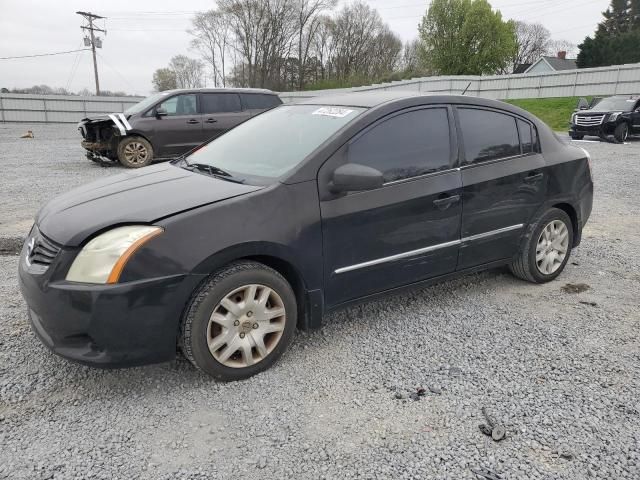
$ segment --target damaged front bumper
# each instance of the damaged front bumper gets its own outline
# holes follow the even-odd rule
[[[107,160],[117,160],[117,149],[121,138],[127,135],[132,128],[128,121],[127,117],[122,113],[113,113],[94,118],[84,118],[78,125],[78,129],[83,139],[80,144],[87,152],[87,158],[94,161],[101,162]]]

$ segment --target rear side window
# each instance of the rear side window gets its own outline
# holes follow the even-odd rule
[[[281,100],[276,95],[256,94],[243,94],[242,98],[246,109],[267,109],[272,108],[281,104]]]
[[[450,168],[450,145],[448,111],[444,108],[417,110],[400,114],[378,124],[356,139],[348,148],[348,161],[374,168],[383,173],[385,182],[397,181],[443,170]]]
[[[536,151],[534,137],[532,131],[532,127],[529,123],[519,119],[517,121],[518,127],[518,131],[520,136],[520,140],[522,147],[522,153],[525,154],[532,153]]]
[[[470,164],[513,156],[520,155],[520,143],[515,118],[509,115],[487,110],[464,108],[458,109],[465,150],[466,163]]]
[[[239,95],[234,93],[204,93],[202,96],[202,103],[203,113],[208,114],[238,112],[242,110]]]

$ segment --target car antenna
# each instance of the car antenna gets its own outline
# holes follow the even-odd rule
[[[471,83],[470,81],[462,93],[463,97],[464,96],[471,85],[472,81]]]

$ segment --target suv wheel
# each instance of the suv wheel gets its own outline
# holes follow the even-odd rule
[[[559,209],[552,208],[545,213],[536,224],[531,235],[527,238],[521,251],[510,266],[512,273],[518,278],[535,283],[546,283],[560,275],[569,259],[573,242],[573,229],[571,220],[565,212]]]
[[[289,283],[276,271],[260,263],[249,261],[243,261],[231,264],[215,272],[194,296],[184,316],[181,331],[181,345],[184,355],[199,369],[219,380],[228,381],[244,379],[269,368],[284,352],[292,340],[297,318],[297,305],[295,295]]]
[[[614,136],[617,142],[622,143],[623,143],[627,140],[629,133],[629,128],[627,123],[621,123],[621,124],[617,126],[614,132]]]
[[[149,165],[153,159],[153,147],[147,140],[141,137],[131,136],[121,140],[118,146],[118,159],[123,166],[130,168],[139,168]]]

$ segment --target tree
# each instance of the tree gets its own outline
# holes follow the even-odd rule
[[[532,64],[548,52],[550,41],[550,34],[549,30],[539,23],[529,23],[520,21],[516,21],[514,24],[516,39],[516,49],[514,55],[510,60],[509,71],[514,72],[517,67],[524,64]]]
[[[159,92],[167,90],[175,89],[177,88],[177,84],[175,72],[169,68],[159,68],[154,72],[152,81],[155,91]]]
[[[594,37],[586,37],[582,44],[578,45],[579,51],[577,62],[578,66],[582,68],[640,62],[640,18],[640,0],[612,0],[609,8],[603,14],[604,20],[599,24]]]
[[[493,10],[487,0],[433,0],[419,27],[420,37],[422,41],[424,63],[440,74],[459,75],[475,75],[488,74],[504,71],[517,51],[515,28],[513,22],[504,22],[501,13]]]
[[[170,60],[168,68],[174,72],[177,88],[198,88],[203,86],[203,64],[199,60],[190,58],[184,55],[177,55]]]
[[[192,29],[188,31],[194,38],[191,42],[192,48],[199,52],[202,58],[211,70],[214,86],[226,86],[226,61],[231,44],[232,38],[232,34],[227,16],[218,10],[210,10],[206,12],[197,13],[192,20]]]

